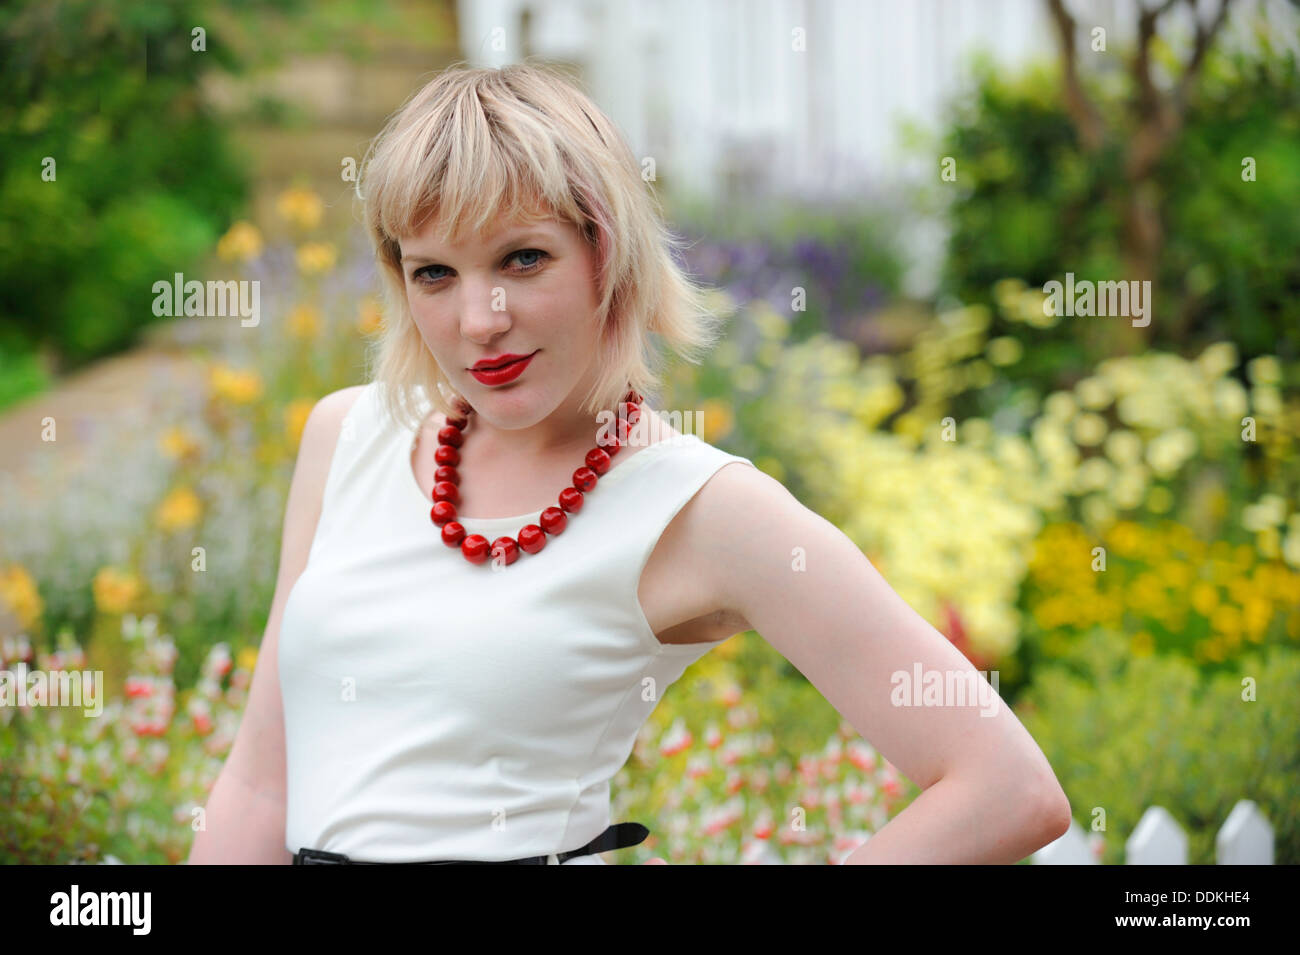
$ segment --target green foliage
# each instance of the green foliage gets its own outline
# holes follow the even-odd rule
[[[1202,677],[1192,663],[1175,656],[1133,656],[1122,636],[1100,627],[1062,659],[1038,669],[1017,713],[1050,762],[1070,801],[1075,819],[1088,831],[1096,808],[1105,810],[1104,863],[1122,863],[1125,843],[1146,808],[1157,804],[1168,810],[1189,835],[1189,863],[1213,864],[1215,835],[1238,800],[1253,799],[1274,828],[1276,863],[1293,864],[1300,859],[1300,816],[1294,795],[1300,766],[1300,654],[1286,647],[1272,647],[1267,656],[1251,655],[1242,659],[1239,671]],[[1258,699],[1243,700],[1248,679]]]
[[[1293,213],[1300,190],[1300,77],[1295,56],[1289,52],[1255,59],[1212,53],[1189,105],[1185,125],[1156,170],[1165,240],[1157,278],[1157,313],[1150,329],[1152,344],[1173,349],[1188,342],[1235,340],[1247,359],[1268,351],[1285,359],[1300,353],[1300,301],[1294,293],[1300,278],[1300,218]],[[957,159],[957,182],[943,184],[952,199],[948,209],[952,230],[943,276],[944,290],[966,302],[992,303],[994,283],[1008,275],[1021,276],[1032,289],[1072,271],[1077,279],[1106,280],[1123,276],[1124,211],[1129,188],[1123,168],[1127,132],[1114,136],[1096,156],[1083,153],[1061,101],[1058,68],[1041,66],[1009,81],[985,66],[971,99],[957,106],[938,153]],[[1035,344],[1034,362],[1017,369],[1045,386],[1103,356],[1089,353],[1086,326],[1069,320],[1052,329],[1022,328],[1016,333],[1025,345]],[[1094,96],[1116,129],[1126,130],[1118,99]],[[1255,159],[1255,181],[1243,181],[1243,159]]]
[[[14,356],[47,347],[65,369],[129,344],[140,325],[157,320],[150,307],[152,282],[195,269],[247,195],[246,164],[228,145],[225,131],[199,97],[200,82],[209,69],[237,70],[244,66],[216,26],[227,9],[192,0],[163,4],[145,0],[122,0],[112,4],[26,0],[0,8],[0,152],[6,159],[0,178],[0,333]],[[264,0],[240,6],[240,15],[297,7],[299,0]],[[207,32],[202,50],[195,50],[191,30],[200,23]]]

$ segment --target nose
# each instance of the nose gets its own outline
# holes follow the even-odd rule
[[[460,304],[460,329],[463,337],[483,346],[510,328],[512,323],[505,297],[505,288],[486,281],[480,283],[465,281],[462,285],[463,294]]]

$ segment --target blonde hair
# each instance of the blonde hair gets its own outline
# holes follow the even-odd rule
[[[630,387],[645,397],[657,393],[662,365],[649,335],[657,334],[668,348],[694,364],[717,342],[724,316],[710,308],[711,290],[694,283],[672,258],[679,241],[666,229],[657,198],[643,179],[627,143],[612,122],[572,80],[557,70],[527,63],[495,68],[469,68],[458,63],[442,72],[414,94],[388,121],[363,158],[356,188],[379,268],[387,314],[372,356],[373,375],[388,413],[414,430],[421,422],[415,388],[422,387],[434,410],[452,415],[457,396],[421,337],[409,310],[398,238],[415,235],[432,216],[440,239],[449,242],[471,230],[480,236],[497,217],[522,221],[552,216],[577,226],[597,253],[598,319],[606,366],[584,399],[584,414],[614,408]]]

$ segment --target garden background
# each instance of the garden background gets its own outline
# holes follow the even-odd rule
[[[1119,863],[1142,811],[1160,804],[1188,833],[1190,862],[1213,863],[1215,834],[1238,799],[1252,800],[1274,828],[1277,863],[1300,862],[1300,513],[1295,447],[1300,439],[1300,79],[1295,51],[1273,39],[1295,25],[1246,11],[1259,43],[1249,55],[1225,48],[1212,15],[1182,49],[1153,15],[1103,75],[1044,36],[1042,58],[1013,72],[987,63],[942,113],[904,130],[908,150],[933,170],[927,182],[889,200],[739,195],[711,203],[673,188],[673,156],[659,156],[656,189],[674,228],[691,241],[684,260],[732,314],[726,339],[702,365],[675,364],[658,407],[701,409],[705,440],[750,459],[849,535],[896,590],[981,670],[998,670],[1001,692],[1047,755],[1100,862]],[[287,489],[306,415],[323,394],[364,381],[366,350],[385,318],[345,169],[421,77],[466,55],[454,3],[46,3],[24,0],[0,12],[0,293],[0,669],[103,670],[109,704],[96,720],[47,706],[0,707],[0,862],[179,862],[188,855],[194,817],[232,744],[270,607]],[[605,856],[611,862],[837,862],[918,795],[756,632],[736,636],[693,666],[656,709],[614,788],[614,817],[644,820],[654,834],[647,844]],[[174,275],[261,282],[261,322],[154,316],[152,285]],[[1043,285],[1071,271],[1078,280],[1148,279],[1154,286],[1151,324],[1047,314]],[[898,230],[921,216],[944,224],[939,280],[926,295],[911,292]],[[110,362],[127,362],[108,399],[83,383]],[[341,90],[348,109],[326,124],[315,110]],[[1071,9],[1046,3],[1056,29],[1065,30]],[[191,25],[206,24],[200,56]]]

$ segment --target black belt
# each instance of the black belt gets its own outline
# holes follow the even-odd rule
[[[599,835],[580,848],[555,854],[560,864],[573,857],[638,845],[650,834],[648,828],[637,822],[623,822],[609,826]],[[379,863],[351,859],[344,854],[304,848],[294,854],[292,865],[322,864],[415,864],[420,865],[455,864],[548,864],[550,857],[546,855],[499,861],[448,860],[408,863]]]

